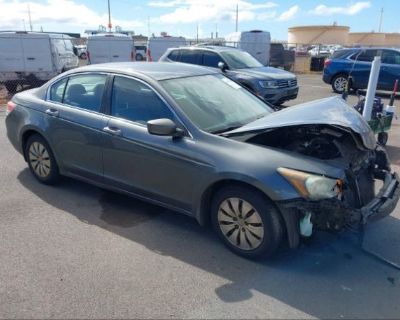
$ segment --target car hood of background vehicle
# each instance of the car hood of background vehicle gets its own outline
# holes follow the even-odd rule
[[[332,97],[313,101],[287,108],[270,114],[264,117],[239,128],[225,133],[227,135],[233,135],[239,133],[249,132],[288,126],[308,125],[311,124],[319,125],[323,124],[334,125],[349,128],[360,135],[366,148],[374,149],[376,145],[375,137],[367,122],[364,119],[355,109],[351,107],[340,97]]]
[[[256,68],[237,69],[233,70],[233,71],[239,74],[246,75],[253,77],[256,77],[260,79],[272,80],[287,79],[295,79],[296,77],[295,75],[287,71],[281,69],[270,67],[258,67]]]

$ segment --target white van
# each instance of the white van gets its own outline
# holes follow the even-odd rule
[[[251,30],[253,31],[237,32],[233,33],[225,37],[226,45],[233,46],[243,50],[249,53],[261,63],[266,66],[269,65],[270,53],[270,48],[271,40],[270,33],[266,31],[256,30]]]
[[[87,46],[87,57],[90,64],[104,63],[111,62],[120,62],[133,61],[135,56],[134,42],[132,37],[128,36],[124,34],[113,33],[104,34],[92,35],[88,37]]]
[[[3,83],[9,92],[15,92],[18,86],[26,84],[34,86],[38,86],[64,71],[77,67],[79,63],[79,59],[73,52],[72,38],[66,35],[60,34],[34,33],[28,32],[0,32],[0,83]]]
[[[187,44],[185,37],[179,37],[163,36],[161,37],[152,37],[148,39],[147,46],[147,61],[158,61],[163,54],[164,54],[167,49],[172,48],[184,46]]]

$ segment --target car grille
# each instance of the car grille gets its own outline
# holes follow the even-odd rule
[[[277,81],[279,89],[280,88],[284,88],[297,86],[297,79],[291,79],[287,80],[279,80]]]

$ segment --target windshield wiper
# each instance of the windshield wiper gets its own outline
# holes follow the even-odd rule
[[[219,134],[230,131],[234,130],[238,128],[242,127],[242,125],[234,125],[236,126],[231,126],[222,128],[217,130],[212,131],[209,133],[215,134]]]

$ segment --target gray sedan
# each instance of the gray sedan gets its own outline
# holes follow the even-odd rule
[[[339,98],[323,99],[276,112],[255,95],[223,75],[210,69],[192,65],[164,63],[115,63],[83,67],[60,75],[41,87],[16,94],[7,106],[6,128],[9,140],[26,160],[33,175],[42,183],[55,183],[61,174],[161,205],[194,217],[203,225],[210,221],[223,242],[234,252],[250,258],[272,254],[285,239],[291,248],[298,247],[301,237],[308,237],[316,230],[341,230],[351,226],[364,224],[390,214],[399,199],[400,191],[397,175],[391,171],[385,151],[376,145],[375,138],[368,125],[359,114]],[[380,191],[375,193],[374,184],[378,179],[383,181]]]

